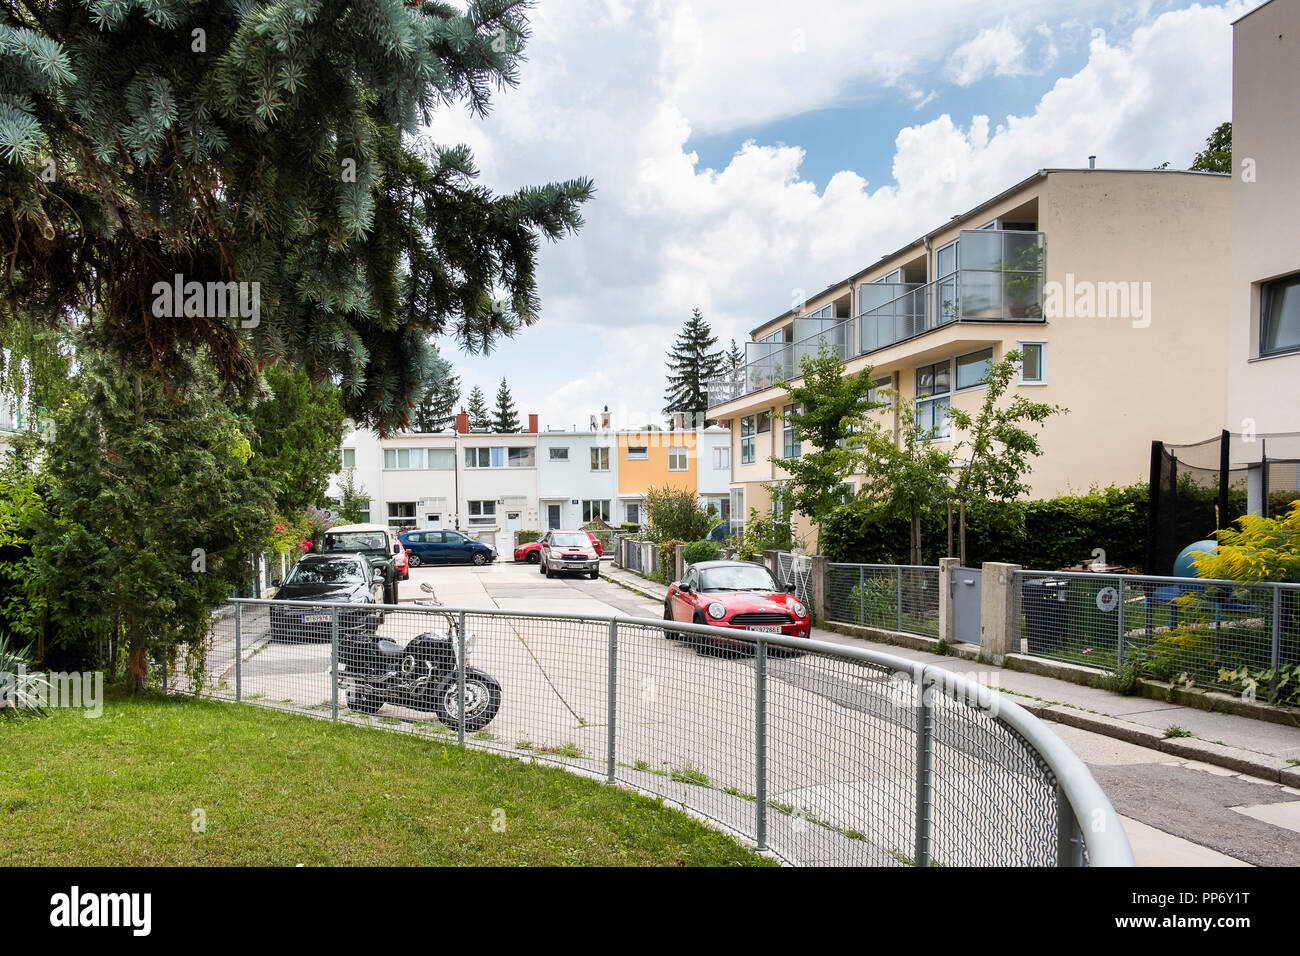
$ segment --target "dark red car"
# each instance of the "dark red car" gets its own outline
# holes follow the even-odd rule
[[[664,608],[664,620],[701,624],[754,632],[783,634],[787,636],[809,638],[811,626],[807,607],[793,594],[779,587],[768,569],[760,565],[738,561],[705,561],[689,566],[681,581],[670,585]],[[753,642],[687,635],[667,630],[666,635],[670,640],[689,637],[701,653],[718,647],[751,648]]]
[[[524,562],[532,564],[540,563],[542,542],[540,540],[519,545],[514,550],[514,561],[519,562]],[[590,532],[586,532],[592,543],[598,557],[603,555],[603,547],[599,538]]]

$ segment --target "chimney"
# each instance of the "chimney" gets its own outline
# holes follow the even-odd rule
[[[461,434],[467,434],[469,431],[469,419],[466,411],[462,408],[456,417],[456,431]]]
[[[536,434],[538,431],[538,415],[534,413],[528,415],[528,434]]]
[[[1088,157],[1089,161],[1089,169],[1096,169],[1096,155],[1091,155]]]
[[[680,411],[673,413],[672,424],[673,430],[684,430],[685,426],[685,413]]]
[[[607,405],[605,405],[601,414],[601,428],[607,430],[610,428],[611,416]]]

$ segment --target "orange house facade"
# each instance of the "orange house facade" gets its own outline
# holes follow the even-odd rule
[[[613,523],[630,522],[642,524],[646,521],[645,500],[649,488],[673,487],[698,493],[698,436],[694,430],[673,431],[624,431],[617,434],[618,513]]]

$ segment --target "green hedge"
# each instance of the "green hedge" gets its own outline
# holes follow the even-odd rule
[[[684,563],[688,566],[700,562],[718,560],[722,554],[719,548],[714,542],[706,540],[698,540],[686,545],[683,554]]]
[[[1141,570],[1145,555],[1148,514],[1148,489],[1144,483],[1125,486],[1114,486],[1088,493],[972,510],[967,515],[967,564],[976,566],[986,561],[1005,561],[1036,569],[1053,570],[1093,560],[1093,549],[1104,549],[1107,563]],[[854,501],[833,515],[823,530],[822,549],[832,561],[888,564],[909,563],[910,531],[906,518],[891,519]],[[1215,491],[1186,482],[1179,486],[1176,540],[1188,543],[1209,537],[1216,528]],[[933,565],[947,553],[946,515],[934,514],[922,516],[922,563]],[[1230,512],[1236,514],[1245,509],[1244,493],[1235,491],[1230,494]],[[1170,573],[1166,567],[1148,573]]]
[[[522,530],[518,531],[518,544],[522,545],[527,543],[539,541],[543,537],[543,532],[539,530],[533,530]]]

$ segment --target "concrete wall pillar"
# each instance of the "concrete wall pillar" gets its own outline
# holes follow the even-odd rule
[[[778,551],[774,550],[765,550],[763,553],[763,562],[770,571],[778,583],[782,583],[779,565]]]
[[[811,608],[815,621],[822,622],[829,619],[828,607],[829,585],[829,562],[827,557],[823,555],[813,555],[811,561],[809,595],[811,599]]]
[[[1015,613],[1015,571],[1021,570],[1021,565],[987,562],[982,566],[981,620],[980,639],[982,652],[999,658],[1007,654],[1019,652],[1019,629]]]
[[[953,607],[952,576],[954,570],[959,564],[959,559],[955,557],[944,557],[939,559],[939,639],[950,644],[955,642]]]
[[[672,580],[676,581],[680,581],[684,574],[685,566],[684,556],[685,544],[678,544],[674,546],[674,575]]]

